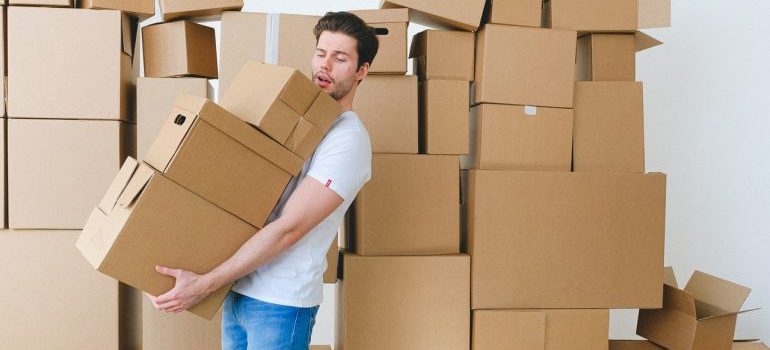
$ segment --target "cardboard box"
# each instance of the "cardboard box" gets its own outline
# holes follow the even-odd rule
[[[164,21],[168,21],[172,19],[184,17],[211,17],[220,15],[224,11],[233,10],[240,11],[244,5],[243,0],[160,0],[160,7]]]
[[[663,309],[640,310],[637,325],[637,334],[667,349],[676,350],[732,350],[735,327],[738,314],[752,310],[739,311],[752,289],[696,270],[683,289],[679,289],[673,271],[670,267],[666,269],[666,279],[663,288]]]
[[[73,0],[7,0],[7,5],[18,6],[36,6],[59,7],[73,7]]]
[[[609,311],[596,309],[552,309],[548,310],[477,310],[473,312],[472,350],[521,349],[572,350],[607,350],[608,346],[609,320]]]
[[[497,25],[487,25],[477,33],[474,104],[491,103],[540,106],[550,107],[572,108],[575,71],[576,32],[570,31]]]
[[[151,0],[78,0],[78,7],[88,9],[108,9],[119,10],[130,14],[145,17],[155,15],[155,1]]]
[[[343,276],[337,286],[337,296],[335,349],[354,350],[388,350],[392,349],[413,350],[437,349],[448,350],[467,350],[470,343],[469,282],[470,258],[464,255],[450,256],[381,257],[363,257],[347,253],[343,255]]]
[[[14,349],[39,350],[59,349],[63,347],[84,350],[119,350],[119,288],[117,282],[93,271],[79,255],[74,246],[79,231],[16,231],[9,230],[0,232],[0,278],[4,282],[0,295],[4,301],[0,315],[1,332],[0,339],[3,348]]]
[[[557,29],[575,30],[582,32],[633,32],[640,29],[666,27],[671,26],[671,0],[545,0],[544,5],[544,18],[545,26]]]
[[[380,0],[380,8],[410,8],[410,22],[418,23],[424,25],[437,28],[454,28],[467,31],[475,31],[480,26],[486,0]]]
[[[489,23],[496,24],[510,25],[532,27],[540,27],[542,20],[542,0],[491,0],[489,7]]]
[[[573,135],[573,110],[569,109],[488,104],[481,104],[471,108],[470,127],[470,151],[468,155],[461,157],[461,169],[532,170],[561,171],[571,171]]]
[[[214,28],[195,23],[188,20],[179,21],[150,25],[142,28],[145,77],[168,77],[195,76],[218,79],[217,57]]]
[[[353,107],[369,133],[373,153],[387,153],[418,154],[418,122],[419,118],[418,89],[418,81],[416,76],[367,76],[358,87]]]
[[[363,19],[366,23],[375,28],[379,44],[378,52],[369,70],[369,74],[397,74],[402,75],[407,73],[407,30],[409,19],[409,9],[383,9],[381,10],[364,10],[350,11],[354,14]]]
[[[468,176],[468,236],[468,250],[472,258],[472,309],[529,308],[653,308],[661,307],[662,297],[661,292],[665,219],[665,174],[539,172],[533,171],[498,171],[470,170]]]
[[[573,171],[626,172],[634,172],[641,173],[645,171],[643,95],[643,86],[641,82],[577,82],[575,90],[575,118],[573,152]]]
[[[415,35],[412,41],[409,57],[413,59],[413,71],[421,80],[434,79],[463,80],[468,81],[474,80],[474,34],[460,31],[434,30],[425,30]]]
[[[767,350],[768,348],[764,343],[757,341],[735,341],[732,348],[734,350]]]
[[[131,56],[133,52],[133,44],[131,22],[127,16],[112,10],[91,10],[12,6],[8,8],[8,50],[7,115],[16,118],[93,119],[108,120],[131,120],[133,108],[133,90]]]
[[[146,78],[142,77],[137,80],[137,159],[142,160],[166,121],[177,97],[183,94],[206,98],[208,90],[208,80],[203,78]]]
[[[635,34],[590,34],[579,37],[577,44],[577,56],[576,81],[636,81],[636,68],[635,64],[636,52],[660,45],[661,42],[645,34],[639,32]]]
[[[332,243],[327,253],[326,257],[327,267],[324,273],[323,278],[323,283],[332,284],[337,282],[339,261],[340,248],[338,243],[338,238],[335,238]]]
[[[138,164],[133,158],[128,158],[97,207],[92,212],[77,242],[77,246],[81,253],[95,269],[133,287],[153,295],[160,295],[171,289],[175,282],[174,278],[158,274],[155,270],[156,265],[180,268],[197,273],[206,273],[226,260],[259,230],[189,191],[164,176],[146,164]],[[188,311],[205,319],[212,319],[221,305],[229,289],[229,284],[214,292]]]
[[[460,253],[459,214],[459,162],[456,156],[398,155],[375,154],[372,158],[372,178],[359,192],[354,203],[354,228],[347,249],[361,255],[410,255],[455,254]]]
[[[223,13],[221,23],[219,96],[220,100],[229,87],[233,79],[246,63],[251,60],[271,64],[295,68],[309,78],[312,76],[311,60],[315,52],[316,42],[313,30],[320,17],[314,16],[279,14],[249,13],[228,11]]]
[[[468,153],[469,141],[469,82],[457,80],[427,80],[419,83],[419,152],[425,154],[450,154],[459,155]]]
[[[142,295],[141,311],[142,325],[142,350],[200,350],[221,349],[222,317],[222,310],[218,312],[212,320],[205,320],[188,313],[174,314],[157,310],[146,296]]]
[[[332,350],[331,346],[327,345],[310,345],[310,350]]]
[[[298,175],[303,165],[303,160],[251,126],[207,99],[186,95],[177,98],[166,122],[145,157],[145,162],[162,173],[166,177],[210,202],[231,213],[255,227],[262,228],[292,177]]]
[[[609,340],[609,350],[665,350],[658,346],[653,343],[646,340]]]
[[[9,227],[20,229],[82,229],[91,209],[99,200],[120,167],[121,162],[125,157],[134,153],[135,126],[116,121],[9,119],[8,124],[8,209]]]

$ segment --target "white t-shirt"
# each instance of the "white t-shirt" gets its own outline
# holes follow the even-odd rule
[[[280,216],[286,202],[297,186],[306,176],[310,176],[340,195],[344,201],[338,208],[292,247],[272,261],[260,267],[254,272],[238,280],[233,288],[234,292],[270,303],[298,307],[311,307],[322,304],[323,292],[322,278],[327,266],[326,254],[337,233],[345,213],[358,192],[371,177],[371,145],[368,133],[355,112],[349,111],[340,115],[325,136],[310,159],[306,161],[300,174],[291,180],[267,222],[271,222]]]

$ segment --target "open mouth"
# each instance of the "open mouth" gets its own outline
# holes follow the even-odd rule
[[[327,76],[323,74],[317,74],[316,77],[316,84],[323,88],[327,86],[332,83],[332,80]]]

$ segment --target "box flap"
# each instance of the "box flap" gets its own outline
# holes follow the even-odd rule
[[[738,312],[750,293],[751,289],[700,271],[695,271],[683,290],[692,293],[697,301],[697,310],[699,318],[707,317],[719,314],[732,313]]]
[[[671,0],[638,0],[638,24],[639,28],[648,28],[671,27]]]
[[[695,318],[697,314],[696,309],[695,297],[690,293],[673,287],[668,285],[664,285],[663,304],[663,308],[670,309],[680,312]]]
[[[119,197],[124,190],[139,164],[133,157],[127,157],[119,171],[108,188],[104,196],[98,206],[99,209],[105,213],[109,213],[115,205]]]
[[[414,58],[425,55],[427,50],[427,37],[429,30],[425,30],[413,36],[408,57],[410,58]]]
[[[132,205],[152,178],[157,172],[157,171],[145,163],[141,163],[136,170],[134,174],[121,195],[118,199],[118,204],[123,207],[126,208]]]
[[[303,117],[303,118],[317,127],[325,134],[338,117],[342,112],[342,107],[339,103],[326,93],[319,93],[316,99]]]
[[[678,289],[679,287],[676,279],[675,276],[673,268],[669,266],[664,268],[664,284],[665,284]]]
[[[94,208],[91,213],[76,243],[76,246],[86,260],[91,264],[94,269],[98,269],[106,256],[113,242],[107,242],[102,235],[102,229],[108,220],[108,215],[98,208]]]
[[[642,32],[635,32],[635,48],[637,52],[661,45],[664,43]]]
[[[367,24],[386,23],[409,22],[409,9],[405,8],[395,8],[393,9],[383,9],[361,10],[355,10],[350,12],[363,19]]]
[[[712,315],[710,316],[699,318],[698,321],[703,321],[716,318],[733,315],[736,315],[750,312],[759,310],[762,308],[751,308],[753,309],[749,309],[736,312],[730,312]]]
[[[281,93],[280,98],[284,103],[301,116],[305,114],[321,91],[321,89],[307,78],[299,70],[294,70],[294,71]]]
[[[133,57],[134,39],[135,41],[138,26],[138,22],[135,18],[131,17],[124,13],[122,13],[121,18],[121,33],[122,39],[121,43],[123,52],[128,55]]]

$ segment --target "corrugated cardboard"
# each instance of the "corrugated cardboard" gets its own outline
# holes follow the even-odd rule
[[[473,81],[474,77],[474,34],[460,31],[434,30],[426,30],[417,34],[413,38],[410,50],[410,58],[413,58],[413,73],[419,76],[420,80],[433,79],[443,79]]]
[[[468,153],[469,141],[469,82],[458,80],[427,80],[419,83],[420,104],[419,115],[419,152],[425,154],[449,154],[460,155]]]
[[[573,350],[607,350],[608,346],[609,320],[609,310],[589,309],[552,309],[550,310],[479,310],[473,311],[472,350],[522,349]]]
[[[360,255],[401,255],[456,254],[460,252],[459,217],[459,163],[458,156],[396,155],[375,154],[372,158],[372,178],[359,192],[354,203],[354,231],[349,233],[352,237],[347,248]]]
[[[80,257],[74,245],[79,231],[12,231],[0,231],[0,278],[3,282],[3,287],[0,291],[3,303],[0,319],[2,326],[0,333],[0,343],[4,349],[46,350],[53,349],[106,350],[118,350],[119,324],[119,290],[117,282],[96,272]]]
[[[21,229],[82,229],[91,209],[97,203],[119,169],[121,162],[125,157],[134,153],[135,126],[116,121],[12,119],[8,121],[8,211],[9,227]]]
[[[164,21],[168,21],[172,19],[184,17],[208,17],[220,15],[223,11],[232,10],[240,11],[244,5],[243,0],[160,0],[160,7]]]
[[[375,28],[379,44],[378,52],[369,70],[369,74],[406,74],[407,70],[407,30],[409,18],[409,9],[382,9],[380,10],[364,10],[350,11],[354,14],[363,19],[366,23]]]
[[[471,108],[470,127],[470,151],[468,156],[461,157],[461,168],[468,169],[531,170],[571,171],[573,135],[573,110],[569,109],[538,107],[540,108],[509,105],[481,104]]]
[[[533,171],[496,171],[470,170],[468,177],[468,240],[468,250],[472,257],[472,309],[527,308],[653,308],[661,306],[662,298],[661,291],[665,218],[665,174],[539,172]]]
[[[557,29],[575,30],[582,32],[632,32],[646,28],[669,27],[671,23],[671,0],[546,0],[544,8],[544,21],[547,26]]]
[[[372,149],[372,153],[387,153],[418,154],[418,81],[416,76],[368,76],[358,87],[353,106],[370,135]]]
[[[313,16],[280,14],[247,13],[228,11],[223,13],[221,23],[219,95],[220,99],[228,89],[235,76],[249,60],[295,68],[302,72],[306,77],[312,77],[311,62],[316,45],[316,40],[313,34],[313,29],[320,17]]]
[[[745,342],[741,341],[735,341],[732,348],[734,350],[767,350],[768,348],[764,343],[757,341],[749,341]]]
[[[173,108],[176,97],[185,94],[205,98],[208,90],[208,80],[203,78],[146,78],[142,77],[137,80],[137,159],[142,160],[158,134]]]
[[[205,320],[187,313],[175,314],[157,310],[146,296],[142,295],[141,311],[142,323],[142,350],[208,350],[221,349],[222,311],[220,310],[212,320]]]
[[[635,53],[661,44],[661,42],[641,32],[635,34],[591,34],[580,36],[577,43],[577,57],[576,80],[581,81],[635,81]]]
[[[226,260],[247,240],[259,230],[173,182],[146,164],[138,164],[133,158],[128,158],[108,190],[99,207],[94,209],[76,244],[80,252],[95,269],[133,287],[154,295],[165,293],[174,286],[175,278],[158,274],[155,270],[156,265],[185,269],[199,274],[208,272]],[[212,319],[221,305],[230,287],[225,285],[188,310],[204,319]],[[109,213],[102,211],[105,203],[112,207]],[[127,182],[123,181],[127,174],[132,174]]]
[[[468,256],[364,257],[345,253],[343,257],[343,275],[338,285],[336,309],[337,332],[335,349],[346,350],[422,350],[431,349],[454,350],[467,350],[470,343],[469,282],[470,260]]]
[[[7,0],[8,4],[13,6],[17,5],[30,6],[39,6],[62,7],[73,7],[73,0]]]
[[[483,103],[492,103],[572,108],[575,71],[576,32],[569,31],[497,25],[487,25],[477,33],[474,104]]]
[[[609,350],[662,350],[664,349],[646,340],[609,340]]]
[[[486,0],[380,0],[380,8],[397,8],[404,7],[410,9],[410,22],[412,22],[438,28],[454,28],[469,31],[475,31],[480,25]]]
[[[616,171],[641,173],[645,171],[644,132],[643,87],[641,82],[577,82],[575,90],[575,117],[573,155],[573,171]]]
[[[540,27],[542,20],[542,0],[491,0],[489,7],[489,23],[533,27]]]
[[[695,271],[684,288],[680,290],[674,281],[669,280],[663,287],[663,309],[640,310],[637,325],[637,334],[667,349],[674,350],[728,350],[732,348],[737,314],[753,310],[741,311],[741,307],[752,289],[699,271]],[[672,268],[667,268],[669,274],[673,275]]]
[[[128,120],[132,119],[134,88],[131,75],[132,31],[128,17],[115,10],[89,10],[14,6],[8,8],[8,85],[7,116],[18,118],[93,119]]]
[[[142,28],[142,35],[145,77],[165,77],[196,76],[217,79],[218,75],[215,35],[214,28],[195,23],[187,20],[155,24]]]
[[[323,283],[332,284],[337,282],[340,250],[339,243],[337,238],[335,238],[332,243],[327,253],[326,257],[327,267],[324,273],[323,278]]]
[[[155,1],[151,0],[79,0],[77,5],[81,8],[92,9],[111,9],[123,11],[133,15],[146,16],[153,16],[155,13]]]
[[[209,100],[183,94],[177,98],[167,120],[145,157],[145,162],[161,172],[168,178],[203,198],[258,228],[262,228],[291,178],[298,175],[303,165],[303,160],[257,130]]]

